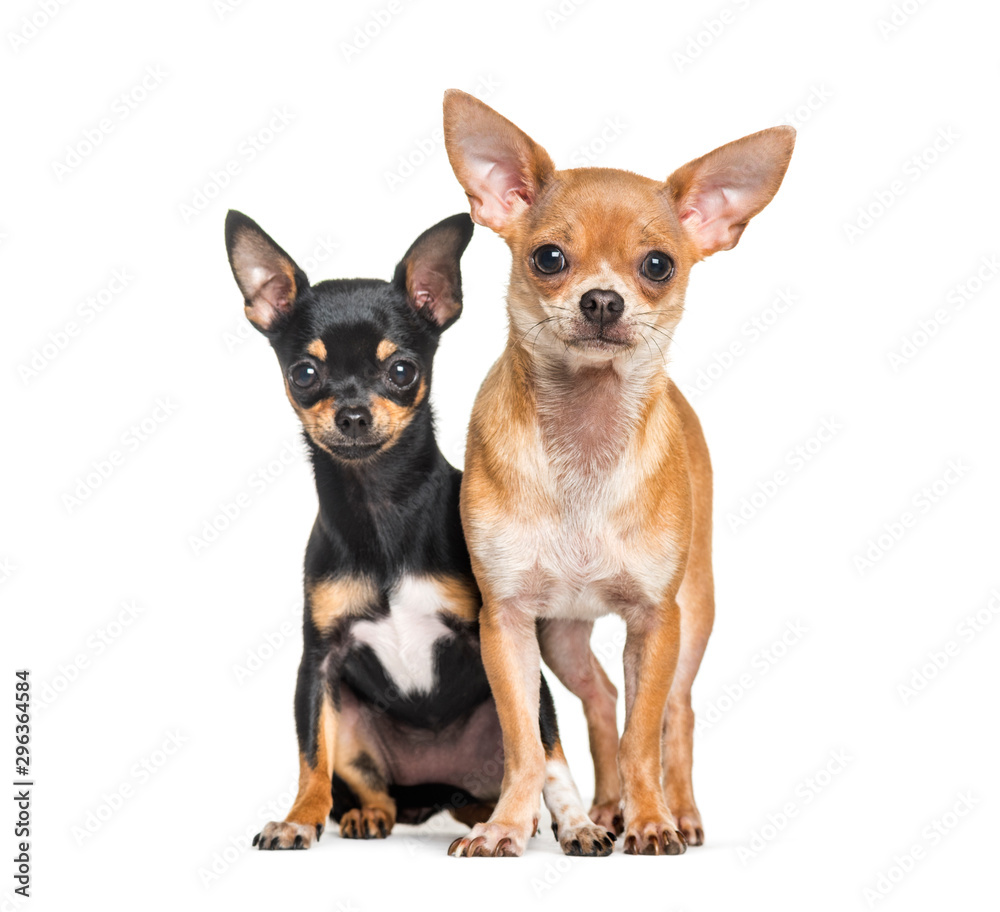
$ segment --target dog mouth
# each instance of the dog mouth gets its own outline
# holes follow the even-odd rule
[[[634,342],[631,333],[624,332],[618,327],[602,327],[596,331],[575,335],[567,341],[570,346],[578,349],[594,351],[614,352],[633,347]]]
[[[341,436],[335,439],[325,437],[317,443],[332,456],[341,461],[354,463],[362,462],[375,456],[384,448],[386,440],[349,440]]]

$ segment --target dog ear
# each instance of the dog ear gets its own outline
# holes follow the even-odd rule
[[[446,148],[451,165],[470,201],[472,220],[503,235],[511,223],[531,205],[554,172],[554,166],[547,152],[508,120],[474,97],[458,90],[450,89],[444,95],[444,128]]]
[[[676,170],[667,180],[666,185],[676,207],[681,223],[703,258],[736,245],[747,223],[769,203],[778,189],[788,166],[794,145],[796,132],[791,126],[780,126],[761,131],[722,146]]]
[[[461,213],[445,219],[427,230],[416,239],[395,269],[393,282],[406,296],[411,307],[441,332],[458,319],[462,309],[460,259],[472,236],[474,227],[469,215]]]
[[[290,314],[298,294],[308,286],[308,279],[287,253],[279,246],[251,219],[238,211],[230,210],[226,217],[225,236],[229,260],[235,280],[244,297],[246,317],[263,333],[274,332]]]

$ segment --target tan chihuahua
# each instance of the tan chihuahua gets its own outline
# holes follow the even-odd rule
[[[690,268],[713,252],[734,248],[749,220],[765,207],[780,186],[793,150],[795,130],[775,127],[737,140],[685,165],[661,182],[618,169],[590,168],[557,171],[545,150],[497,112],[468,94],[450,89],[444,100],[445,138],[451,164],[470,201],[472,219],[502,235],[514,257],[507,299],[510,329],[506,350],[485,379],[471,417],[461,498],[462,520],[483,602],[480,620],[483,658],[503,729],[505,768],[501,798],[489,820],[450,847],[454,855],[521,854],[532,829],[545,779],[545,756],[538,725],[540,656],[585,704],[597,777],[594,821],[625,833],[624,848],[630,854],[679,854],[705,838],[691,782],[694,719],[689,695],[714,621],[714,597],[711,561],[711,465],[699,420],[665,370],[665,352],[682,314]],[[625,619],[626,722],[618,744],[614,689],[588,650],[593,620],[612,612]]]

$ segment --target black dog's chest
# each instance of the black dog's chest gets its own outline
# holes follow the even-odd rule
[[[407,725],[437,730],[466,715],[490,696],[490,692],[480,656],[477,636],[472,626],[456,618],[441,605],[434,587],[416,579],[403,579],[390,598],[388,612],[380,617],[355,621],[350,627],[341,677],[359,697],[378,711],[384,712]]]

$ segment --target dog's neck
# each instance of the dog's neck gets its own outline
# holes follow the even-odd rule
[[[393,446],[369,459],[349,462],[336,459],[307,437],[313,466],[322,525],[332,531],[336,530],[348,540],[367,527],[373,532],[380,526],[404,521],[411,511],[417,508],[424,488],[437,482],[447,464],[436,443],[429,409],[421,409]]]
[[[645,357],[634,351],[600,359],[586,353],[579,354],[561,344],[526,347],[512,331],[508,344],[511,361],[534,402],[540,433],[552,459],[574,464],[589,474],[608,470],[643,429],[653,401],[666,390],[669,382],[661,359]]]

